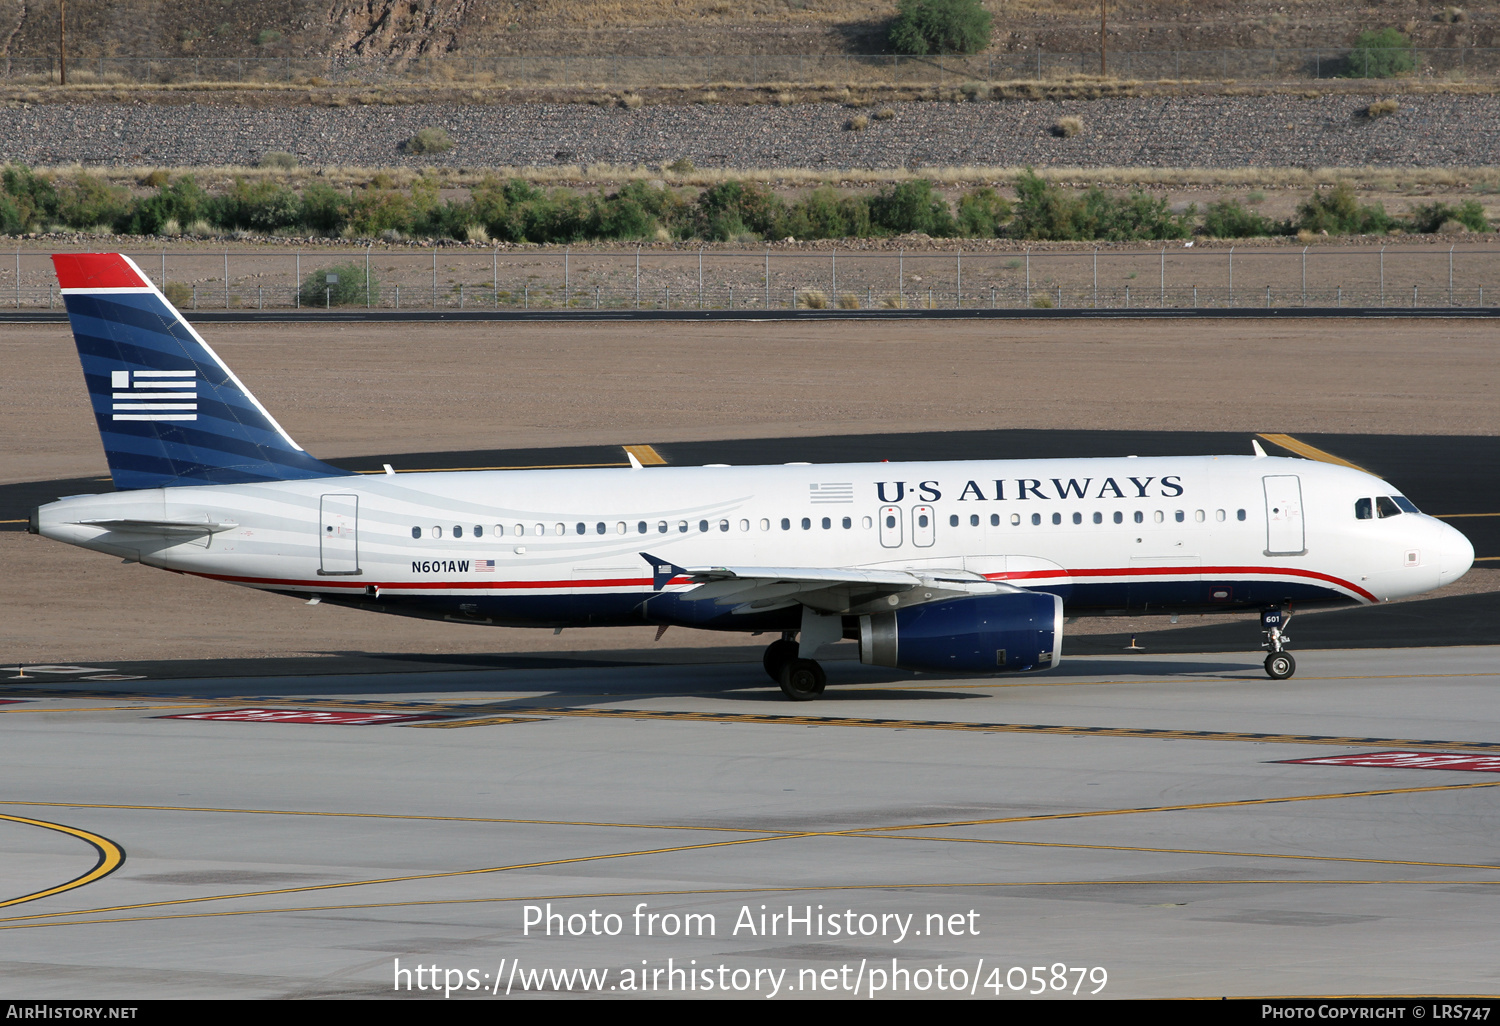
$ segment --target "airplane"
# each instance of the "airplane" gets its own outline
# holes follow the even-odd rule
[[[387,613],[481,625],[542,628],[649,625],[776,635],[765,650],[764,667],[789,700],[815,700],[828,682],[819,651],[843,639],[857,640],[862,663],[927,672],[989,674],[1044,670],[1060,664],[1065,615],[1260,611],[1268,677],[1285,680],[1296,671],[1285,628],[1293,608],[1371,604],[1424,592],[1456,580],[1472,566],[1474,549],[1463,533],[1421,512],[1393,486],[1360,470],[1308,460],[1250,455],[762,466],[643,467],[632,454],[629,468],[356,474],[319,462],[297,444],[130,258],[121,254],[64,254],[53,258],[116,492],[65,497],[32,511],[29,532],[150,566],[300,598]]]

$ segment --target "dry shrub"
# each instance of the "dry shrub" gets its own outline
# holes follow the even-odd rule
[[[826,309],[828,305],[828,296],[820,290],[813,289],[801,290],[797,295],[797,306],[806,309]]]
[[[644,100],[637,94],[627,93],[621,97],[619,102],[621,107],[628,109],[638,109],[643,106]]]
[[[859,309],[861,305],[860,299],[856,294],[847,292],[839,295],[837,303],[839,308],[848,310]]]
[[[665,170],[674,174],[681,175],[689,174],[696,170],[695,162],[690,158],[686,157],[682,157],[674,161],[666,166]]]
[[[1364,110],[1365,117],[1373,119],[1393,114],[1400,110],[1400,103],[1394,97],[1371,102]]]
[[[795,96],[791,93],[786,91],[782,91],[775,94],[774,101],[777,106],[789,106],[795,102]]]
[[[905,300],[903,296],[897,295],[890,295],[885,297],[881,302],[881,307],[889,309],[903,309],[905,306]]]
[[[1038,309],[1051,309],[1055,306],[1051,296],[1044,294],[1034,295],[1031,301],[1031,307]]]
[[[848,120],[845,124],[845,129],[849,131],[859,132],[865,130],[869,124],[869,119],[866,115],[860,114]]]
[[[1066,116],[1058,119],[1052,127],[1051,131],[1054,136],[1060,138],[1072,138],[1080,134],[1083,130],[1083,123],[1081,118],[1074,116]]]
[[[892,107],[884,107],[874,115],[876,120],[885,121],[895,119],[896,113]]]

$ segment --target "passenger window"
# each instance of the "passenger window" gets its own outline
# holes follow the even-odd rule
[[[847,516],[842,518],[841,524],[843,528],[847,530],[852,528],[852,517]]]
[[[1389,497],[1381,496],[1376,498],[1376,510],[1378,518],[1386,518],[1400,515],[1402,511]]]
[[[1082,524],[1082,514],[1079,512],[1074,512],[1072,515],[1072,522],[1076,525]]]
[[[1103,524],[1103,514],[1100,512],[1095,512],[1092,517],[1094,524]]]
[[[783,531],[791,530],[791,522],[789,518],[782,518],[780,523]]]
[[[503,525],[497,524],[494,528],[494,532],[496,536],[504,536],[504,529]]]
[[[524,536],[525,532],[525,527],[521,524],[515,524],[513,532],[516,536]]]
[[[1224,522],[1226,519],[1226,512],[1222,509],[1216,510],[1215,517],[1217,522]]]
[[[871,517],[867,516],[862,518],[862,525],[863,529],[868,530],[873,527],[873,520]]]
[[[1237,509],[1237,520],[1242,522],[1246,520],[1247,516],[1245,509]]]
[[[720,532],[728,532],[730,529],[730,522],[726,519],[721,519],[718,525]]]
[[[442,527],[435,525],[432,528],[432,537],[439,540],[442,536]]]
[[[595,530],[597,535],[603,535],[607,533],[607,525],[603,522],[597,522]]]
[[[1144,522],[1144,513],[1138,510],[1134,512],[1133,519],[1135,523],[1139,524]]]
[[[1185,521],[1185,513],[1181,509],[1174,512],[1174,518],[1176,522],[1181,523]]]
[[[750,521],[741,519],[740,524],[740,530],[743,532],[748,532],[750,529]]]
[[[1000,514],[991,514],[990,521],[990,526],[1000,526]]]
[[[587,531],[586,523],[580,522],[576,524],[575,530],[578,535],[584,535]]]
[[[1052,513],[1052,521],[1053,525],[1060,525],[1062,521],[1062,517],[1060,513]]]
[[[949,527],[958,527],[960,523],[960,519],[958,515],[950,515],[949,520]]]
[[[689,530],[689,523],[686,521],[678,521],[678,529],[679,533],[687,533]]]
[[[1033,526],[1039,526],[1042,521],[1041,515],[1038,513],[1033,513],[1031,517],[1031,522]]]
[[[422,534],[422,529],[419,527],[411,527],[411,535],[413,539],[420,539]]]
[[[637,529],[637,534],[646,534],[648,530],[648,525],[646,521],[638,522]]]
[[[617,522],[616,527],[616,533],[619,535],[623,535],[627,533],[627,524],[624,522]]]
[[[554,534],[558,536],[562,536],[566,534],[566,525],[562,523],[556,523],[554,526]]]
[[[924,528],[928,527],[930,522],[927,514],[921,514],[918,518],[918,526]]]
[[[1118,525],[1123,523],[1123,513],[1117,510],[1113,514],[1113,522]]]
[[[825,530],[831,529],[832,523],[831,519],[827,517],[821,518],[821,527]]]
[[[700,519],[699,528],[700,533],[706,533],[709,529],[709,521]]]
[[[1154,511],[1153,518],[1155,523],[1163,523],[1165,519],[1164,511],[1157,510],[1159,511]]]
[[[886,528],[891,529],[896,528],[896,517],[893,515],[887,515],[886,517],[885,524]]]
[[[980,517],[976,514],[972,514],[970,517],[970,527],[978,527],[980,523]]]
[[[1012,514],[1010,523],[1014,526],[1018,526],[1021,522],[1021,518],[1020,514]],[[1039,519],[1034,517],[1033,523],[1038,523]]]
[[[474,525],[473,530],[474,537],[479,538],[483,536],[483,529],[482,525]]]
[[[810,518],[805,517],[801,519],[801,526],[803,530],[811,530],[811,522]]]
[[[660,521],[657,526],[658,533],[665,534],[668,532],[668,523],[665,521]]]
[[[453,538],[461,538],[463,535],[463,528],[459,525],[455,525],[453,528]]]
[[[1194,515],[1195,522],[1202,523],[1206,521],[1206,514],[1204,510],[1196,510]]]

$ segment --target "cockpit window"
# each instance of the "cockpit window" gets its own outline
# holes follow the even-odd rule
[[[1376,503],[1377,517],[1384,518],[1400,515],[1402,511],[1390,497],[1382,496],[1376,497]]]
[[[1363,520],[1373,519],[1373,506],[1372,499],[1367,497],[1356,500],[1355,505],[1355,513],[1356,519]]]
[[[1408,513],[1419,513],[1420,511],[1410,500],[1403,496],[1397,495],[1391,497],[1392,501],[1402,510]]]

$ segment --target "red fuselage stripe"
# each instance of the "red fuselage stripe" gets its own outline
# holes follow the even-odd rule
[[[201,577],[233,583],[267,586],[337,588],[361,591],[372,586],[389,592],[408,591],[559,590],[652,587],[652,578],[629,578],[535,581],[478,580],[417,582],[377,582],[334,580],[277,579],[198,573]],[[1246,576],[1274,577],[1287,576],[1324,582],[1354,593],[1372,603],[1379,602],[1373,594],[1355,584],[1321,572],[1288,567],[1223,566],[1162,567],[1161,566],[1053,571],[1041,570],[987,575],[991,580],[1071,583],[1092,578],[1169,577],[1189,575],[1208,580]],[[670,584],[690,583],[690,577],[678,576],[665,583]]]

